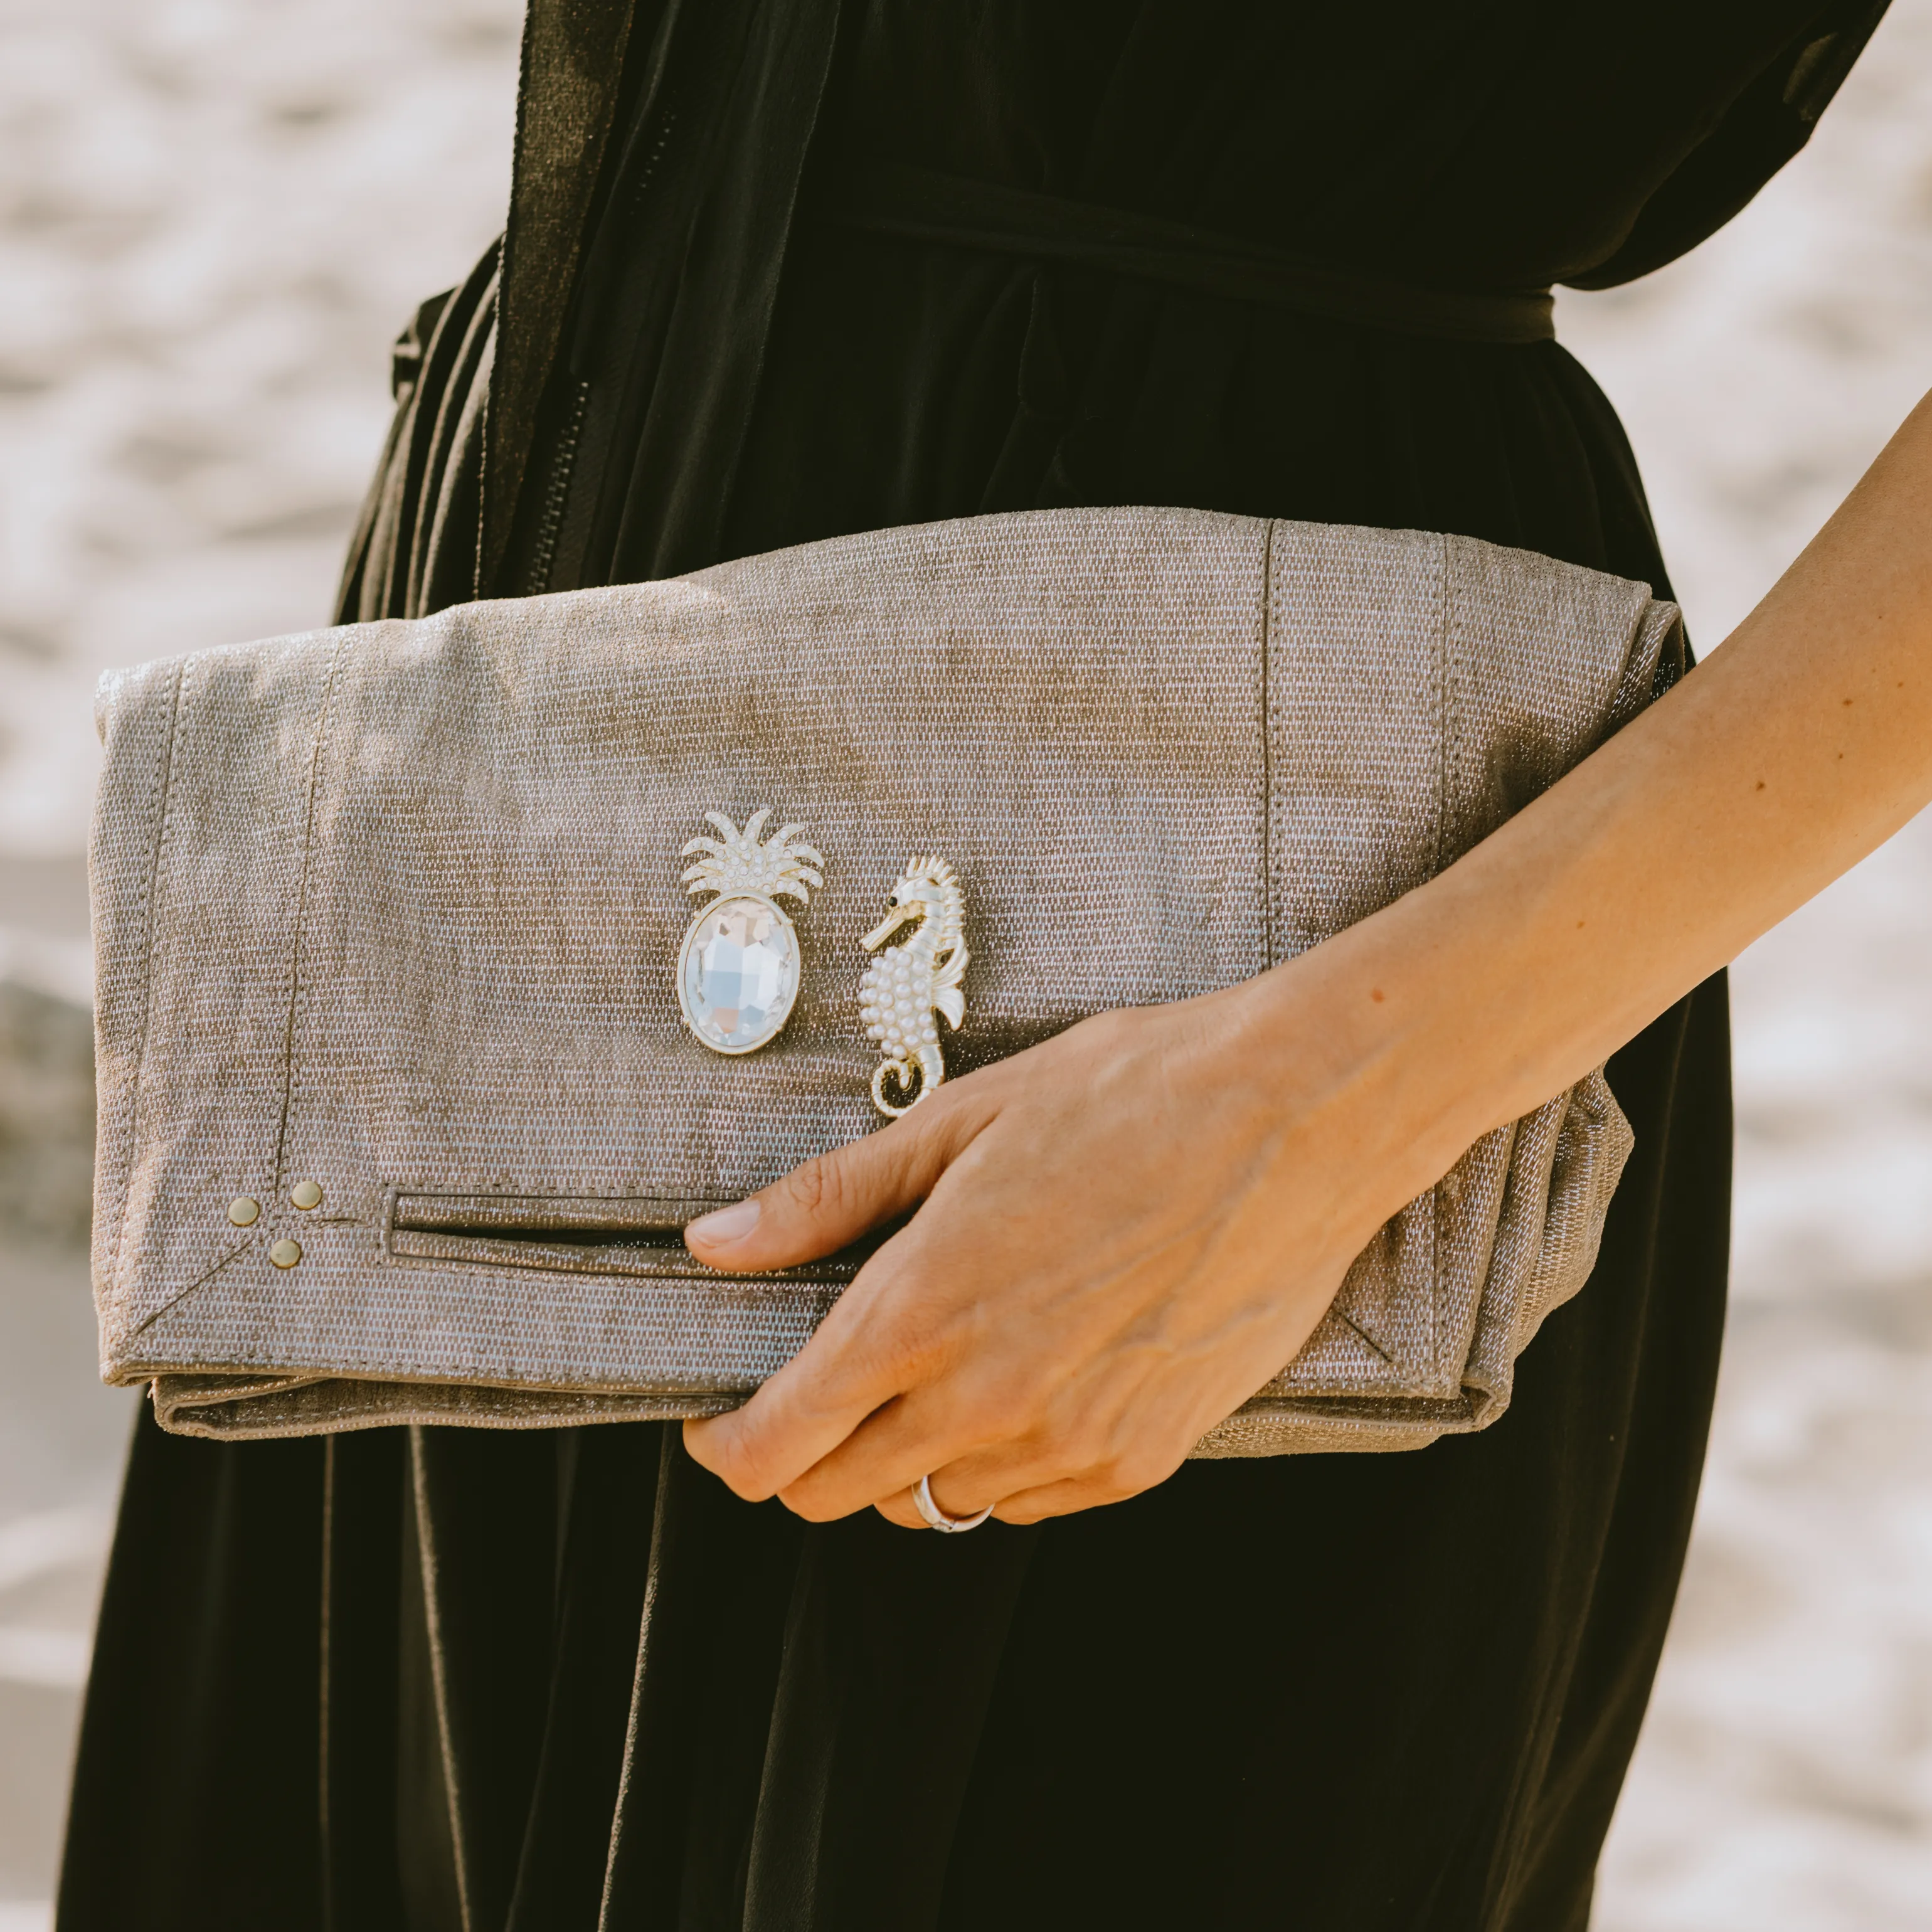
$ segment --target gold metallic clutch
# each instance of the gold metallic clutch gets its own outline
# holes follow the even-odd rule
[[[795,1352],[863,1258],[856,1252],[768,1276],[721,1276],[689,1258],[682,1224],[913,1105],[934,1086],[1106,1008],[1184,998],[1238,981],[1345,927],[1450,863],[1644,706],[1682,656],[1677,613],[1640,585],[1466,539],[1156,508],[996,515],[817,543],[668,581],[495,603],[204,652],[109,676],[99,705],[107,758],[92,840],[101,1104],[94,1268],[106,1376],[150,1381],[165,1426],[202,1435],[281,1436],[410,1420],[506,1426],[709,1413],[732,1405]],[[1483,1142],[1379,1233],[1301,1354],[1200,1446],[1208,1455],[1412,1447],[1494,1419],[1537,1324],[1586,1280],[1630,1132],[1600,1072]]]

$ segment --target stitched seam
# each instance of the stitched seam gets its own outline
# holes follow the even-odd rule
[[[453,1365],[447,1357],[434,1359],[401,1351],[376,1355],[331,1348],[326,1362],[298,1360],[290,1350],[279,1364],[266,1368],[247,1352],[223,1358],[205,1352],[170,1360],[150,1358],[136,1372],[143,1381],[163,1376],[213,1374],[302,1378],[305,1383],[320,1381],[398,1379],[449,1386],[541,1390],[620,1395],[633,1392],[674,1394],[684,1390],[734,1388],[748,1394],[758,1381],[755,1375],[737,1365],[692,1372],[692,1379],[673,1380],[659,1364],[658,1381],[646,1382],[586,1371],[573,1381],[566,1382],[556,1362],[518,1376],[506,1368],[486,1372],[470,1362]],[[821,1320],[826,1309],[815,1303],[795,1312]],[[717,1376],[734,1373],[741,1377],[736,1382],[696,1380],[700,1375]]]
[[[278,1196],[284,1192],[287,1138],[296,1096],[296,1039],[304,992],[302,975],[302,946],[314,850],[316,805],[339,667],[346,647],[346,640],[339,636],[332,652],[320,712],[307,788],[302,856],[290,951],[289,1003],[283,1057],[283,1100],[274,1155],[273,1190]]]
[[[221,1256],[194,1281],[184,1286],[145,1318],[129,1334],[126,1340],[130,1343],[149,1330],[158,1321],[198,1290],[237,1258],[251,1250],[256,1244],[253,1239],[240,1243]]]
[[[1392,1370],[1403,1370],[1398,1381],[1400,1390],[1413,1391],[1415,1386],[1402,1362],[1348,1312],[1337,1304],[1331,1304],[1328,1314],[1345,1326]],[[1298,1390],[1290,1388],[1268,1400],[1325,1402],[1339,1400],[1379,1400],[1387,1399],[1390,1391],[1375,1388],[1338,1396],[1318,1391]]]
[[[376,1258],[378,1266],[388,1266],[394,1258],[392,1243],[398,1203],[404,1190],[394,1183],[385,1189],[376,1228],[377,1241]]]
[[[172,777],[179,736],[184,728],[183,685],[194,658],[185,658],[177,665],[169,686],[167,731],[152,810],[155,826],[152,856],[140,900],[142,980],[139,1031],[132,1058],[132,1091],[128,1102],[125,1154],[118,1180],[121,1198],[107,1278],[117,1302],[131,1204],[133,1173],[137,1156],[141,1097],[152,1027],[155,919],[172,800]]]
[[[1331,1310],[1342,1322],[1355,1334],[1359,1339],[1393,1369],[1400,1366],[1394,1356],[1348,1313],[1338,1308]]]
[[[592,1190],[547,1189],[534,1186],[523,1190],[446,1186],[433,1183],[415,1184],[405,1180],[388,1184],[388,1193],[395,1198],[430,1201],[486,1199],[505,1202],[611,1202],[707,1201],[724,1205],[742,1198],[732,1192],[694,1193],[687,1192],[642,1193],[632,1190]]]
[[[185,1391],[176,1388],[168,1396],[171,1406],[178,1411],[250,1400],[257,1396],[283,1394],[334,1378],[326,1371],[278,1374],[266,1372],[238,1375],[227,1368],[202,1370],[170,1368],[153,1378],[177,1383],[212,1377],[219,1381],[220,1388]],[[247,1385],[247,1393],[238,1392],[237,1384]]]
[[[1461,710],[1454,686],[1456,666],[1450,638],[1451,550],[1448,536],[1439,536],[1438,615],[1436,632],[1438,748],[1437,763],[1436,838],[1433,875],[1440,875],[1450,836],[1448,824],[1454,770],[1460,769]],[[1429,1190],[1431,1274],[1426,1298],[1429,1334],[1428,1358],[1432,1379],[1439,1384],[1444,1370],[1442,1294],[1444,1258],[1440,1181]]]
[[[1259,615],[1259,712],[1262,792],[1259,828],[1262,956],[1264,970],[1275,964],[1276,916],[1273,857],[1273,716],[1270,633],[1273,593],[1272,551],[1276,524],[1271,518],[1264,524]]]
[[[588,1413],[580,1400],[568,1393],[556,1395],[539,1408],[525,1400],[511,1405],[470,1402],[460,1406],[381,1400],[420,1385],[391,1382],[343,1384],[345,1389],[376,1390],[376,1402],[346,1397],[337,1407],[344,1428],[456,1426],[509,1431],[573,1426],[586,1421],[661,1421],[720,1414],[741,1405],[746,1391],[707,1392],[687,1397],[625,1396],[616,1413],[602,1404]],[[335,1432],[336,1424],[321,1424],[310,1415],[278,1414],[268,1406],[292,1391],[199,1405],[171,1402],[166,1428],[172,1434],[218,1442],[313,1439]]]

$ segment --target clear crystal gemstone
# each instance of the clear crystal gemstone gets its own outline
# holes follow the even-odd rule
[[[703,912],[688,938],[683,952],[681,992],[686,1016],[699,1038],[712,1048],[730,1052],[748,1052],[773,1037],[783,1025],[799,988],[800,968],[796,934],[788,920],[763,901],[738,896],[718,901]]]

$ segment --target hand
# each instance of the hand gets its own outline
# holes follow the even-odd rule
[[[734,1271],[787,1267],[837,1250],[884,1220],[918,1210],[868,1262],[801,1354],[733,1414],[685,1425],[690,1452],[747,1499],[777,1496],[803,1516],[825,1520],[873,1504],[895,1522],[921,1527],[908,1492],[926,1474],[942,1509],[1024,1522],[1127,1497],[1166,1478],[1200,1438],[1293,1358],[1328,1306],[1353,1256],[1394,1206],[1364,1174],[1378,1165],[1345,1122],[1354,1098],[1330,1065],[1282,1066],[1280,974],[1181,1004],[1102,1014],[1006,1061],[943,1085],[892,1126],[807,1163],[752,1199],[692,1224],[686,1240],[700,1260]]]
[[[767,1269],[809,1260],[912,1208],[917,1213],[868,1262],[800,1354],[734,1414],[686,1425],[692,1453],[748,1498],[777,1496],[808,1517],[837,1517],[870,1503],[911,1526],[910,1486],[928,1473],[941,1508],[1025,1522],[1134,1494],[1170,1473],[1197,1439],[1295,1355],[1374,1229],[1485,1132],[1559,1092],[1932,799],[1932,397],[1927,399],[1779,586],[1714,657],[1469,854],[1391,905],[1246,985],[1176,1006],[1103,1015],[1012,1060],[942,1086],[893,1126],[822,1158],[687,1231],[693,1253],[722,1268]]]

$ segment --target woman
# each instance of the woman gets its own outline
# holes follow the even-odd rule
[[[692,1228],[694,1251],[737,1269],[796,1262],[916,1208],[798,1360],[732,1417],[511,1436],[428,1430],[246,1447],[138,1437],[90,1689],[59,1923],[506,1928],[1216,1927],[1579,1928],[1666,1623],[1690,1519],[1722,1324],[1730,1145],[1723,961],[1903,822],[1932,792],[1931,411],[1921,410],[1832,526],[1723,652],[1461,865],[1316,952],[1213,999],[1105,1017],[941,1090],[904,1121]],[[644,578],[839,532],[1036,505],[1150,502],[1468,533],[1666,586],[1633,464],[1608,405],[1545,332],[1538,290],[1628,280],[1694,246],[1799,147],[1882,9],[1800,0],[1345,8],[1201,0],[538,2],[530,22],[515,193],[503,251],[422,313],[398,356],[402,408],[344,586],[345,618],[416,614],[467,598]],[[1183,1462],[1187,1447],[1296,1351],[1370,1233],[1474,1139],[1606,1057],[1637,1141],[1589,1286],[1546,1324],[1500,1424],[1415,1454]],[[970,1537],[916,1535],[920,1479],[939,1513],[995,1518]]]

